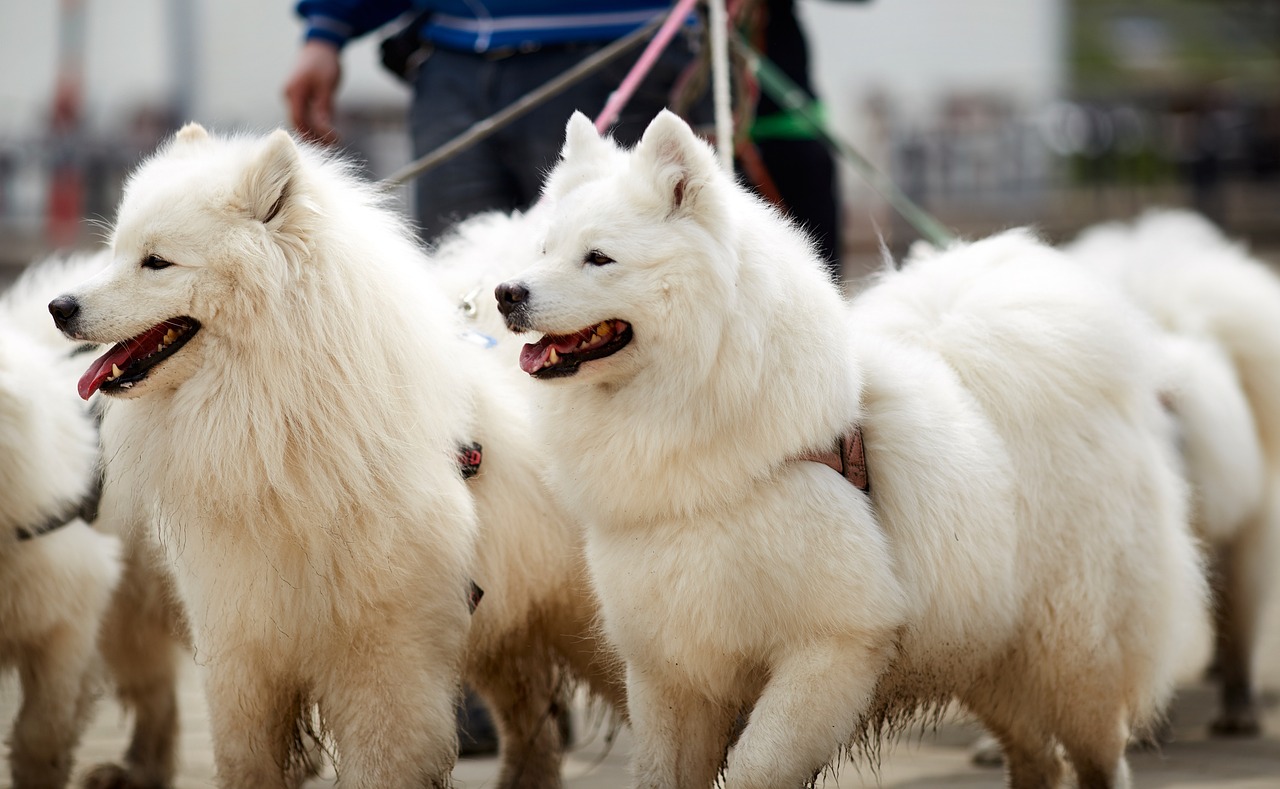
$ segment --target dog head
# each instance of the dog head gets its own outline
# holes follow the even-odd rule
[[[201,126],[189,124],[129,178],[111,239],[111,265],[103,272],[48,304],[58,329],[73,339],[113,346],[93,363],[79,382],[79,394],[87,400],[95,391],[127,398],[178,386],[200,368],[214,338],[228,336],[223,328],[242,321],[247,310],[263,309],[262,291],[279,288],[300,244],[309,210],[296,188],[301,151],[287,133],[278,131],[264,139],[211,137]]]
[[[732,191],[710,148],[676,115],[665,111],[653,120],[636,149],[626,154],[598,134],[586,117],[576,113],[568,124],[561,162],[548,178],[543,196],[552,203],[552,214],[537,264],[496,288],[495,298],[510,330],[542,332],[543,338],[524,347],[520,367],[535,378],[618,381],[676,352],[686,359],[700,350],[711,356],[733,301],[734,257],[723,248],[726,227],[725,192]]]

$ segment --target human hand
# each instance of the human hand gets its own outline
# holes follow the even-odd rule
[[[338,136],[332,125],[334,97],[341,79],[340,53],[335,45],[326,41],[313,39],[306,42],[300,50],[294,69],[285,86],[284,93],[293,126],[305,139],[324,144],[335,144],[338,140]]]

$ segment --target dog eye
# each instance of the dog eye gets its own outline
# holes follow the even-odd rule
[[[596,266],[601,266],[617,262],[616,261],[597,250],[592,250],[584,256],[584,262]]]
[[[174,264],[155,255],[150,255],[143,260],[142,265],[143,268],[158,270],[166,268]]]

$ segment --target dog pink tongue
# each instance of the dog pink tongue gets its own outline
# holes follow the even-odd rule
[[[532,374],[545,367],[552,348],[562,355],[575,351],[583,341],[590,338],[593,334],[593,328],[588,328],[571,335],[546,335],[535,343],[526,344],[522,350],[520,358],[521,369],[527,373]]]
[[[552,338],[544,337],[537,342],[525,344],[520,355],[520,368],[528,374],[532,374],[543,368],[552,346]]]
[[[166,324],[161,324],[133,338],[115,345],[103,355],[94,361],[78,382],[78,391],[83,400],[88,400],[91,395],[96,392],[112,373],[113,365],[123,368],[136,359],[148,355],[160,342],[167,330]]]
[[[120,365],[127,364],[129,357],[128,343],[122,343],[114,346],[104,355],[95,360],[79,381],[78,386],[79,395],[86,400],[101,387],[102,383],[112,374],[113,365]]]

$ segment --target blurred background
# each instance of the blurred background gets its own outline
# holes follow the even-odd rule
[[[1280,0],[875,0],[858,4],[801,0],[799,12],[811,45],[813,76],[833,126],[929,211],[967,237],[1019,224],[1034,224],[1054,240],[1100,219],[1131,216],[1147,205],[1193,205],[1257,247],[1280,247]],[[301,40],[302,27],[286,0],[6,0],[0,7],[0,265],[18,266],[47,251],[94,244],[112,218],[124,174],[161,139],[188,119],[222,130],[267,130],[287,122],[281,90]],[[371,176],[385,175],[410,158],[403,117],[409,93],[379,65],[376,35],[347,50],[338,124],[346,145],[367,163]],[[873,256],[882,235],[897,250],[914,236],[849,169],[843,175],[846,260]]]

